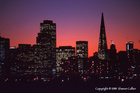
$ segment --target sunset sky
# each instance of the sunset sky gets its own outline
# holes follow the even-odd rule
[[[10,46],[18,46],[18,44],[36,44],[36,39],[37,35],[40,31],[40,23],[44,20],[53,20],[54,23],[56,23],[56,33],[57,37],[56,39],[57,47],[62,46],[71,46],[75,47],[76,45],[76,41],[82,40],[84,41],[88,41],[89,51],[89,56],[92,56],[94,52],[98,51],[99,34],[100,30],[101,16],[102,10],[104,14],[105,27],[106,31],[107,42],[108,48],[110,48],[111,42],[112,39],[115,45],[116,45],[117,51],[124,50],[125,50],[127,40],[128,41],[133,41],[134,43],[134,48],[140,49],[140,0],[0,0],[0,30],[1,36],[6,38],[10,38]]]

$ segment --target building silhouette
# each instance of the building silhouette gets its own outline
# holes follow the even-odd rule
[[[132,68],[134,65],[134,60],[133,47],[133,42],[131,41],[127,42],[126,43],[126,49],[127,55],[127,59],[128,63],[127,61],[128,67],[128,75],[130,78],[133,74],[133,70],[134,72],[135,68],[136,67]]]
[[[126,43],[126,48],[128,59],[132,59],[131,58],[133,54],[133,42],[131,41],[127,42]]]
[[[98,55],[99,59],[104,60],[108,60],[107,46],[106,34],[105,29],[104,19],[103,12],[102,13],[101,21],[100,30],[99,42],[98,51]]]
[[[10,39],[8,38],[4,38],[0,36],[0,77],[3,77],[8,75],[9,73],[9,69],[10,71],[9,67],[9,63],[10,53],[10,48],[9,50],[10,44]]]
[[[36,43],[38,43],[32,46],[30,45],[32,44],[19,44],[19,47],[17,49],[17,55],[15,59],[16,59],[16,65],[13,67],[12,68],[13,72],[12,70],[13,75],[14,73],[18,75],[16,76],[33,77],[43,77],[49,79],[51,79],[51,77],[54,77],[56,72],[56,50],[55,52],[56,44],[56,24],[52,22],[54,21],[48,20],[44,20],[44,22],[42,23],[40,23],[40,33],[38,33],[38,35],[36,39]],[[15,72],[14,70],[15,68]]]
[[[23,76],[21,77],[30,76],[34,74],[34,68],[33,57],[34,59],[33,51],[31,45],[32,44],[19,44],[17,49],[15,50],[17,55],[16,54],[14,62],[11,63],[16,65],[13,67],[12,65],[11,70],[12,77],[13,76],[15,76],[15,73],[17,77],[19,77]]]
[[[76,55],[82,58],[88,58],[88,41],[76,41]]]
[[[110,49],[107,49],[107,44],[105,28],[103,12],[101,18],[100,32],[99,41],[98,52],[95,52],[93,57],[88,58],[88,41],[76,41],[76,49],[75,51],[75,47],[69,46],[61,46],[56,48],[56,23],[52,23],[54,22],[50,20],[44,20],[43,23],[40,23],[40,32],[39,32],[37,37],[36,38],[36,43],[32,47],[31,44],[19,44],[18,48],[12,47],[9,50],[9,39],[0,37],[0,80],[4,77],[8,77],[8,75],[11,71],[11,75],[16,80],[21,80],[21,78],[25,80],[35,80],[37,79],[45,81],[50,81],[51,79],[60,78],[60,80],[64,80],[62,79],[68,80],[71,78],[78,78],[79,80],[79,77],[85,80],[90,77],[96,80],[97,78],[100,79],[111,79],[113,78],[122,80],[123,79],[139,79],[140,71],[139,73],[140,67],[140,50],[136,49],[133,49],[133,44],[135,44],[131,41],[130,41],[126,43],[126,51],[122,51],[116,52],[116,47],[114,43],[111,44]]]
[[[38,33],[38,37],[36,39],[37,45],[45,46],[44,47],[45,50],[43,50],[44,52],[45,53],[41,56],[43,57],[42,61],[41,60],[37,60],[39,61],[43,62],[44,69],[47,68],[47,70],[46,70],[48,74],[48,75],[52,73],[55,73],[56,71],[55,67],[56,65],[56,61],[55,63],[56,59],[56,54],[55,50],[56,46],[56,23],[52,23],[54,22],[50,20],[44,20],[44,22],[42,23],[40,23],[40,33]],[[39,52],[39,54],[41,53],[43,52]]]
[[[58,48],[56,48],[56,68],[57,76],[60,76],[62,71],[62,65],[60,65],[65,63],[62,63],[62,60],[65,61],[63,60],[67,61],[69,61],[67,60],[71,57],[74,57],[75,55],[75,47],[67,46],[61,46]]]
[[[125,51],[119,51],[117,54],[118,61],[117,64],[117,68],[119,69],[116,70],[118,74],[118,79],[122,79],[123,78],[124,79],[126,75],[127,77],[128,68],[129,64],[128,63],[127,56],[127,52]]]
[[[113,42],[110,46],[110,50],[109,48],[108,51],[110,62],[110,68],[109,66],[110,70],[111,71],[109,71],[112,77],[113,76],[117,76],[118,74],[118,72],[117,61],[118,63],[117,58],[117,54],[116,47],[114,43]]]
[[[61,76],[64,78],[73,78],[77,77],[75,78],[79,77],[78,66],[78,61],[76,56],[71,56],[73,57],[69,57],[68,60],[64,59],[60,60],[62,61],[61,68],[62,66],[62,71]]]
[[[76,52],[78,64],[78,68],[80,75],[87,74],[87,65],[88,51],[88,41],[76,41]]]
[[[17,76],[17,71],[16,70],[18,69],[15,68],[17,63],[18,63],[16,59],[17,55],[17,48],[15,47],[10,47],[10,63],[9,61],[10,65],[10,76],[14,77]]]
[[[132,67],[133,77],[136,78],[134,77],[139,78],[140,78],[140,50],[136,49],[133,49],[134,58],[134,62]]]
[[[116,48],[115,44],[111,44],[110,49],[109,53],[110,51],[110,57],[109,55],[110,60],[115,61],[117,56]]]

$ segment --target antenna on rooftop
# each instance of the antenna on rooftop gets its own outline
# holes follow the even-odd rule
[[[111,40],[112,44],[114,44],[113,40]]]

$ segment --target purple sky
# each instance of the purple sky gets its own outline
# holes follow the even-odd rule
[[[10,45],[13,46],[18,46],[19,43],[30,44],[36,44],[36,39],[37,35],[40,31],[40,23],[44,20],[53,20],[54,24],[55,22],[57,26],[57,47],[59,46],[63,46],[70,45],[74,47],[75,47],[76,41],[83,40],[88,41],[89,45],[89,56],[92,56],[94,52],[98,50],[99,34],[100,28],[101,16],[102,10],[104,14],[104,16],[107,39],[108,48],[110,48],[111,40],[113,40],[114,44],[115,44],[118,51],[123,50],[125,50],[125,45],[127,41],[134,41],[134,48],[136,48],[140,49],[140,41],[139,43],[140,37],[140,0],[0,0],[0,32],[2,37],[10,38]]]

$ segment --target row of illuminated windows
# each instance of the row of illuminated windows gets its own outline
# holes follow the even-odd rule
[[[60,51],[67,52],[75,52],[75,49],[56,49],[56,52],[62,52]]]

